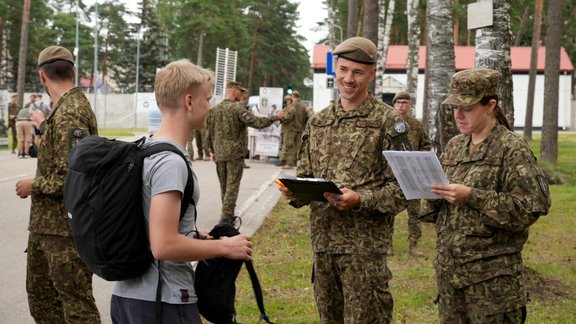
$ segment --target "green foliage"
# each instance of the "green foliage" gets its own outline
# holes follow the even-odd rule
[[[523,252],[531,301],[528,305],[528,323],[576,323],[576,269],[573,264],[576,247],[573,236],[576,220],[573,216],[576,205],[576,176],[575,171],[576,135],[561,134],[559,140],[559,161],[556,168],[567,181],[567,185],[551,185],[552,207],[548,216],[543,216],[530,228],[530,236]],[[308,208],[293,209],[282,197],[253,239],[255,249],[254,264],[260,278],[267,312],[273,322],[290,323],[319,323],[310,281],[312,256],[308,232]],[[435,297],[435,274],[432,263],[435,256],[435,230],[433,224],[422,224],[422,236],[419,246],[425,257],[408,257],[407,226],[407,216],[405,212],[396,217],[394,239],[395,256],[389,258],[389,266],[394,276],[390,283],[394,299],[394,323],[435,323],[439,321],[436,307],[432,302]],[[237,284],[236,304],[239,322],[255,324],[258,320],[258,312],[249,279],[245,271],[241,271]],[[538,152],[538,139],[530,143],[534,152]]]

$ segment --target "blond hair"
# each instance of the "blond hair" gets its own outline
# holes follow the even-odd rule
[[[176,107],[183,96],[191,92],[195,91],[206,83],[208,83],[213,87],[215,82],[215,78],[213,72],[195,65],[186,59],[181,59],[168,64],[163,68],[159,70],[155,78],[154,89],[156,100],[159,108],[168,107]]]

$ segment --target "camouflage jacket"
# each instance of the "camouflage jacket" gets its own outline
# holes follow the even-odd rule
[[[33,181],[31,212],[29,227],[29,231],[37,233],[64,236],[71,236],[71,231],[68,222],[67,214],[63,200],[63,186],[68,167],[68,157],[70,149],[80,140],[89,135],[98,135],[96,118],[87,99],[80,88],[73,88],[62,96],[40,128],[42,133],[42,140],[40,141],[36,175]]]
[[[409,125],[410,131],[408,135],[412,150],[417,151],[430,151],[431,147],[431,143],[428,135],[426,131],[422,125],[420,121],[413,117],[409,116],[407,118],[403,118],[405,122]]]
[[[247,127],[262,128],[269,126],[275,121],[279,120],[277,116],[265,117],[260,117],[256,116],[245,108],[242,104],[231,100],[225,100],[217,105],[209,112],[207,123],[207,141],[209,149],[215,154],[217,161],[230,161],[242,158],[246,155],[247,149]]]
[[[18,104],[10,102],[8,105],[8,111],[9,115],[12,115],[17,116],[19,111],[20,111]],[[9,122],[10,124],[14,124],[16,120],[16,118],[13,119],[9,118]]]
[[[282,124],[282,130],[285,132],[298,133],[302,133],[306,125],[306,122],[308,118],[307,112],[305,107],[299,100],[295,100],[294,104],[286,109],[286,116]]]
[[[388,106],[370,96],[362,105],[346,113],[339,102],[328,107],[312,116],[303,134],[297,171],[298,177],[310,177],[321,178],[335,182],[341,188],[349,188],[357,192],[361,199],[361,207],[346,211],[340,211],[326,202],[291,201],[292,206],[299,207],[309,203],[311,208],[310,219],[312,245],[314,252],[324,252],[338,254],[376,254],[385,253],[390,235],[390,222],[395,215],[406,207],[406,200],[390,168],[382,154],[382,150],[409,150],[408,129],[401,116]]]
[[[500,125],[496,125],[486,139],[470,154],[469,149],[471,135],[460,135],[451,139],[441,157],[441,162],[450,182],[467,185],[472,188],[471,195],[461,204],[450,204],[443,200],[429,201],[424,203],[420,220],[436,222],[438,255],[435,263],[438,271],[457,288],[464,287],[498,276],[514,274],[522,271],[521,251],[528,237],[528,227],[536,221],[540,215],[547,215],[550,204],[550,199],[547,181],[543,173],[536,165],[536,159],[524,139]]]

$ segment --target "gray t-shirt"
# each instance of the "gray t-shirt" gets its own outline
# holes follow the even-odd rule
[[[143,184],[142,188],[144,213],[148,224],[151,198],[155,195],[176,190],[183,193],[187,182],[187,169],[182,158],[175,153],[167,151],[150,156],[144,160],[143,171]],[[194,289],[194,271],[190,262],[177,262],[165,260],[161,262],[162,302],[173,304],[183,304],[196,303],[197,299]],[[140,277],[117,282],[112,293],[117,296],[141,300],[156,301],[156,292],[158,280],[158,272],[157,261],[153,261],[148,271]],[[179,224],[179,234],[191,236],[191,232],[195,229],[195,220],[194,209],[190,205]],[[166,142],[176,146],[186,156],[189,164],[189,157],[187,151],[179,145],[166,139],[159,139],[147,138],[145,146],[154,145],[155,143]],[[194,182],[193,198],[196,203],[199,198],[199,190],[195,174],[193,172]]]

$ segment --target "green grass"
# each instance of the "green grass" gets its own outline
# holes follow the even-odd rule
[[[576,241],[574,237],[576,226],[574,214],[576,207],[576,135],[561,134],[559,138],[559,161],[557,165],[542,165],[548,172],[552,172],[562,178],[564,184],[551,186],[552,206],[549,215],[543,217],[531,227],[530,237],[522,252],[528,273],[537,272],[530,277],[531,301],[528,305],[528,323],[576,323]],[[261,282],[267,311],[273,322],[282,323],[319,323],[310,281],[311,269],[311,250],[308,232],[308,208],[294,209],[281,199],[253,238],[255,248],[254,263]],[[426,256],[419,258],[412,258],[407,255],[407,214],[403,213],[396,218],[394,238],[395,256],[389,259],[389,266],[394,276],[390,284],[395,301],[394,323],[438,323],[437,307],[432,303],[435,293],[435,278],[432,262],[435,255],[435,231],[431,224],[422,224],[423,236],[419,246]],[[236,307],[239,321],[243,323],[257,323],[259,314],[246,271],[242,271],[237,283]],[[536,155],[540,154],[537,140],[530,143]]]

